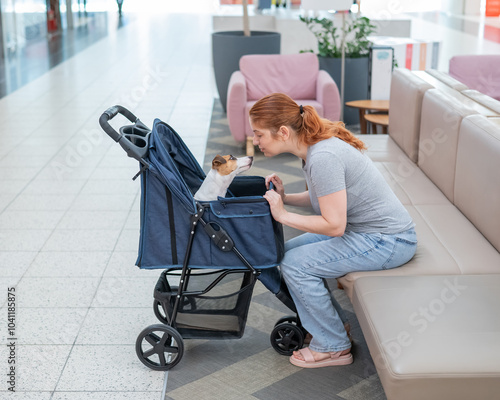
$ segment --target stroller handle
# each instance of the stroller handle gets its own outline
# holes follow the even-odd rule
[[[109,124],[109,120],[113,119],[117,114],[121,114],[127,118],[130,122],[135,123],[138,119],[132,112],[125,108],[119,105],[114,106],[110,107],[100,116],[99,123],[102,128],[111,138],[117,142],[122,138],[122,134],[118,132]]]
[[[146,126],[129,110],[116,104],[115,106],[108,108],[101,116],[99,120],[99,124],[106,133],[126,151],[127,155],[139,161],[144,167],[148,168],[149,165],[145,158],[148,152],[150,129]],[[121,127],[118,132],[109,124],[109,120],[115,117],[117,114],[121,114],[127,118],[134,125],[125,126]],[[132,179],[136,179],[137,175]],[[140,174],[143,170],[141,168]]]

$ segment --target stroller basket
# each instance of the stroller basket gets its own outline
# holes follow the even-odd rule
[[[179,332],[183,338],[204,338],[217,339],[240,338],[243,334],[254,285],[256,281],[255,275],[246,270],[232,270],[192,271],[185,279],[181,293],[178,297],[179,286],[181,276],[178,270],[169,269],[162,273],[155,288],[154,296],[157,303],[156,311]],[[173,319],[175,307],[177,298],[178,302],[175,318]]]

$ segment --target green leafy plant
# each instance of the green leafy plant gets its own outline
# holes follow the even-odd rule
[[[342,38],[345,38],[345,56],[349,58],[358,58],[367,56],[371,47],[371,43],[367,38],[376,31],[376,26],[372,24],[369,18],[365,17],[360,17],[346,18],[345,27],[336,28],[333,20],[328,18],[312,18],[300,16],[300,20],[306,24],[308,28],[315,36],[318,42],[318,55],[324,57],[332,57],[337,58],[341,57],[342,51]]]

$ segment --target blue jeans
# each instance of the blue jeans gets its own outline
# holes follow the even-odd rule
[[[290,240],[285,245],[285,254],[281,264],[281,271],[297,309],[302,325],[313,337],[309,347],[314,351],[323,352],[341,351],[352,347],[343,325],[343,313],[337,302],[333,299],[324,283],[324,278],[337,278],[356,271],[371,271],[395,268],[406,263],[414,256],[417,245],[416,233],[413,228],[395,235],[347,232],[342,237],[335,237],[306,233]]]

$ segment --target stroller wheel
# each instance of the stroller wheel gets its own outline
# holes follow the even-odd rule
[[[289,356],[293,354],[293,352],[302,348],[304,341],[304,336],[301,328],[294,324],[290,323],[282,323],[275,326],[271,334],[270,338],[272,347],[280,354]]]
[[[298,318],[295,316],[286,316],[281,318],[275,323],[275,327],[276,326],[283,323],[290,323],[296,325],[298,324]]]
[[[306,329],[301,325],[299,320],[297,316],[286,316],[281,318],[275,323],[275,327],[283,323],[289,323],[298,326],[302,331],[303,337],[305,338],[308,333]]]
[[[181,359],[183,355],[184,347],[183,340],[179,333],[171,326],[159,325],[152,325],[143,330],[139,335],[136,342],[136,352],[139,359],[142,363],[151,369],[161,371],[165,371],[170,369],[176,365]]]

